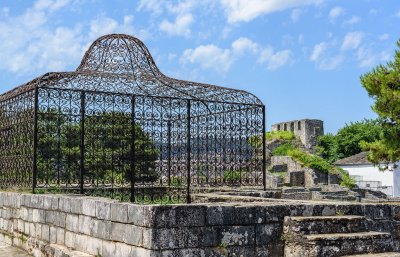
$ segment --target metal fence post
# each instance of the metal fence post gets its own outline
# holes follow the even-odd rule
[[[266,133],[266,113],[265,106],[263,106],[262,109],[262,116],[263,114],[262,120],[263,118],[262,125],[262,157],[263,181],[263,186],[264,192],[266,189]]]
[[[80,194],[84,194],[84,163],[85,143],[84,139],[85,135],[85,125],[84,127],[85,119],[85,91],[81,91],[80,106],[80,115],[81,121],[80,140],[80,169],[79,173],[80,185]]]
[[[187,190],[187,198],[186,196],[187,203],[190,203],[191,201],[190,193],[191,175],[191,102],[189,99],[187,102]]]
[[[34,92],[34,121],[33,140],[33,169],[32,188],[32,193],[35,194],[35,190],[37,185],[37,162],[38,134],[38,89],[39,88],[35,87]]]
[[[135,130],[136,126],[135,121],[135,97],[133,94],[131,101],[132,106],[131,109],[131,129],[132,127],[131,136],[131,158],[130,177],[130,200],[131,202],[135,202],[135,166],[136,162],[135,161]]]

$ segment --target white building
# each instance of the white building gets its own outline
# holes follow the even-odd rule
[[[361,152],[361,153],[336,161],[335,164],[348,172],[350,176],[356,180],[357,185],[361,188],[363,188],[381,191],[385,193],[390,196],[400,197],[400,163],[396,165],[389,165],[389,169],[384,171],[380,171],[378,167],[376,167],[371,163],[367,160],[368,152]]]

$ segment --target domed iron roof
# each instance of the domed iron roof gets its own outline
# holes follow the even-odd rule
[[[157,97],[170,97],[184,99],[191,99],[203,102],[211,102],[209,101],[257,105],[262,105],[262,102],[255,96],[245,91],[233,89],[212,85],[175,79],[166,76],[159,71],[149,51],[142,41],[136,38],[125,34],[112,34],[99,37],[89,48],[85,54],[79,66],[75,72],[56,72],[48,73],[8,92],[0,96],[0,101],[4,100],[37,87],[47,87],[67,89],[94,91],[127,94],[133,94]]]

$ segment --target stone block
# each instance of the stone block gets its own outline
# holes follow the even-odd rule
[[[92,198],[82,198],[82,214],[87,216],[96,217],[96,200]]]
[[[112,203],[111,206],[111,217],[110,217],[112,221],[123,223],[127,223],[128,221],[128,204],[124,203]]]
[[[150,249],[169,249],[188,248],[197,247],[204,243],[204,234],[205,230],[201,227],[183,227],[181,228],[162,228],[154,229],[151,231],[146,230],[143,234],[143,247]]]
[[[128,223],[130,223],[139,226],[147,227],[151,227],[153,226],[152,222],[153,218],[153,210],[152,206],[133,204],[128,204]]]
[[[206,213],[206,221],[207,225],[212,225],[210,226],[219,225],[229,225],[234,224],[235,220],[234,209],[236,208],[233,206],[220,205],[218,206],[207,206]]]
[[[42,197],[44,197],[44,209],[49,210],[58,210],[59,200],[59,196],[47,195]]]
[[[65,238],[64,243],[65,241],[65,246],[72,248],[76,247],[75,246],[75,233],[69,231],[65,231]]]
[[[395,205],[391,206],[392,210],[391,211],[393,219],[397,221],[400,221],[400,206],[398,205]]]
[[[126,244],[120,243],[117,242],[115,245],[115,256],[125,256],[130,257],[132,253],[132,251],[131,253],[132,248],[131,246]]]
[[[111,202],[103,201],[105,200],[99,200],[101,201],[96,201],[95,207],[96,211],[96,218],[99,219],[106,220],[110,220],[111,216]]]
[[[229,246],[242,246],[255,245],[255,231],[254,226],[232,226],[216,227],[206,228],[204,235],[203,242],[205,246],[216,246],[220,245]]]
[[[49,239],[50,243],[57,243],[57,228],[53,226],[50,226],[50,232],[49,232],[50,234]]]
[[[102,251],[101,256],[117,256],[116,253],[116,244],[115,242],[107,241],[102,241]]]
[[[79,197],[75,197],[77,198],[74,198],[70,201],[70,205],[71,213],[78,214],[82,214],[83,206],[83,199]]]
[[[340,204],[336,205],[336,214],[345,215],[351,215],[364,216],[364,210],[363,205],[357,204],[350,204],[352,205],[346,204]]]
[[[102,220],[92,219],[91,224],[91,231],[90,235],[97,238],[107,240],[111,239],[110,238],[111,222]]]
[[[234,224],[237,225],[241,225],[260,224],[264,222],[265,222],[266,218],[265,207],[263,206],[253,206],[246,205],[242,206],[236,206],[234,209]]]
[[[165,206],[153,206],[150,212],[151,223],[150,226],[159,228],[166,227],[164,228],[175,227],[184,227],[205,226],[205,219],[206,207],[197,205],[167,205]]]
[[[375,220],[380,219],[391,219],[392,217],[392,209],[390,205],[378,204],[368,204],[363,206],[364,208],[364,213],[365,217],[371,219]]]
[[[37,223],[44,223],[46,222],[45,211],[46,210],[36,209],[32,209],[32,220],[30,221]]]
[[[63,212],[68,213],[72,212],[71,211],[71,199],[67,196],[60,196],[59,200],[59,204],[58,209]]]
[[[255,237],[256,243],[256,245],[260,246],[267,245],[271,245],[279,243],[282,239],[281,238],[283,231],[283,227],[282,223],[273,223],[256,225],[255,231],[256,239]]]
[[[102,252],[102,240],[88,236],[86,237],[85,238],[85,247],[83,251],[95,256],[100,256],[100,255]]]
[[[90,235],[92,228],[93,223],[92,222],[92,218],[89,216],[83,215],[79,215],[79,232],[88,235]]]
[[[120,223],[111,222],[111,227],[110,240],[115,241],[123,242],[127,244],[137,246],[141,246],[142,244],[143,229],[142,227]]]
[[[66,226],[65,226],[67,230],[74,232],[79,232],[79,216],[74,214],[67,214],[66,217]]]
[[[50,241],[50,227],[48,225],[42,224],[41,229],[41,240],[48,242]]]
[[[57,235],[56,236],[56,243],[60,245],[64,245],[65,243],[65,229],[57,227],[56,230]]]

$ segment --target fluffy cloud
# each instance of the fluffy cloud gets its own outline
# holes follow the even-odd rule
[[[221,48],[213,44],[201,45],[193,49],[186,49],[181,58],[181,62],[184,63],[198,64],[205,69],[213,69],[219,72],[226,72],[236,60],[244,55],[244,54],[249,53],[253,55],[259,55],[258,63],[266,64],[268,70],[275,70],[291,62],[291,56],[292,54],[290,50],[284,50],[276,52],[270,47],[263,48],[258,44],[247,38],[241,37],[236,40],[232,43],[230,48]]]
[[[149,11],[156,15],[158,15],[162,13],[164,8],[164,3],[163,1],[155,0],[140,0],[139,4],[137,8],[138,11],[145,10]]]
[[[338,17],[344,15],[345,11],[345,9],[341,7],[335,7],[331,9],[329,13],[329,18],[331,22],[335,22]]]
[[[246,22],[252,20],[261,15],[284,10],[297,7],[315,4],[313,5],[321,4],[322,0],[267,0],[220,0],[228,18],[228,22],[232,23],[245,21]]]
[[[360,22],[361,20],[360,18],[356,16],[352,16],[352,17],[344,22],[345,25],[352,25]]]
[[[199,63],[202,68],[209,68],[214,69],[221,72],[226,72],[230,67],[234,60],[230,49],[223,49],[211,44],[208,45],[201,45],[194,49],[186,49],[183,54],[182,59],[181,57],[182,62]]]
[[[354,49],[357,49],[361,43],[364,36],[364,33],[360,32],[351,32],[347,33],[344,39],[342,44],[341,49],[343,51]]]
[[[332,51],[328,51],[331,50],[329,49],[334,47],[335,43],[333,42],[322,42],[318,44],[316,44],[313,48],[313,50],[311,56],[310,55],[310,60],[315,63],[317,68],[321,70],[332,70],[337,68],[342,62],[344,58],[341,54],[335,55],[332,54]]]
[[[0,69],[10,71],[22,75],[42,73],[49,71],[56,71],[65,70],[72,66],[77,66],[85,51],[91,42],[99,36],[109,33],[122,32],[133,34],[132,16],[124,16],[122,23],[103,15],[91,21],[89,27],[85,27],[78,25],[70,27],[54,26],[51,22],[52,14],[70,7],[77,1],[61,0],[38,0],[33,5],[20,15],[16,16],[11,16],[7,15],[0,23],[0,47],[3,51],[0,51]],[[88,29],[88,33],[83,33],[83,29]]]
[[[170,22],[166,20],[163,20],[159,26],[160,30],[165,32],[170,35],[187,36],[191,35],[190,34],[190,26],[194,20],[194,19],[191,13],[186,14],[177,16],[174,22]]]
[[[366,47],[360,47],[357,51],[357,58],[359,63],[359,67],[365,68],[369,68],[374,66],[379,62],[384,62],[388,61],[391,57],[391,53],[387,51],[383,51],[378,53],[374,52],[373,50]]]
[[[313,51],[310,57],[310,60],[315,62],[320,60],[320,58],[324,52],[325,52],[327,48],[327,44],[324,42],[322,42],[314,46]]]
[[[283,66],[291,63],[292,62],[291,57],[292,53],[291,50],[285,50],[274,52],[273,48],[272,47],[268,47],[262,51],[260,56],[258,60],[259,63],[266,64],[267,69],[270,70],[275,70]]]
[[[241,37],[233,42],[232,45],[232,49],[234,53],[240,54],[244,53],[246,50],[250,50],[251,52],[256,53],[257,52],[259,48],[258,44],[254,42],[247,38]]]
[[[321,60],[318,64],[318,68],[322,70],[333,70],[337,68],[343,61],[343,59],[344,59],[342,55],[337,55],[335,56],[326,58]]]

